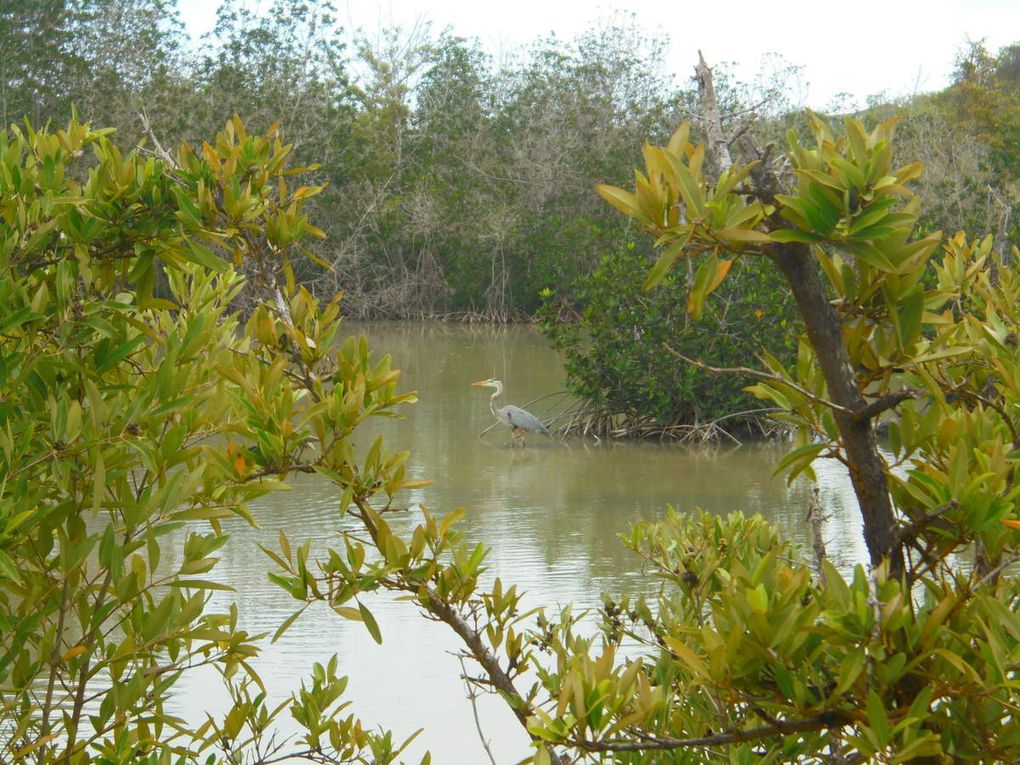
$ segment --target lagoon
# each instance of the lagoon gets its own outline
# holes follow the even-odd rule
[[[642,575],[640,560],[621,545],[618,536],[639,520],[661,517],[667,504],[683,511],[699,507],[714,513],[760,513],[806,550],[810,547],[805,517],[810,485],[801,478],[791,486],[771,474],[786,448],[780,444],[705,447],[547,438],[529,433],[527,449],[512,449],[510,429],[501,425],[480,436],[492,423],[488,389],[470,388],[471,381],[498,376],[508,387],[502,403],[524,404],[564,389],[561,361],[533,328],[407,323],[347,324],[347,333],[365,334],[377,354],[389,353],[404,374],[401,388],[418,391],[419,403],[404,408],[404,419],[373,422],[360,441],[364,448],[380,433],[391,450],[409,450],[408,477],[432,479],[433,485],[407,494],[408,514],[391,519],[396,532],[414,525],[418,503],[441,515],[461,506],[468,510],[463,525],[468,543],[482,542],[490,548],[488,575],[527,590],[529,605],[598,607],[603,593],[654,595],[658,583]],[[383,596],[364,600],[379,621],[384,643],[377,646],[362,624],[344,620],[325,607],[308,609],[275,645],[267,641],[254,664],[275,700],[298,688],[313,664],[338,653],[340,672],[350,678],[347,694],[353,712],[367,725],[390,728],[399,739],[423,728],[404,761],[416,763],[427,748],[435,763],[472,765],[487,761],[462,679],[455,638],[444,625],[424,620],[412,604]],[[266,578],[272,564],[256,545],[274,548],[281,528],[295,544],[311,539],[314,551],[341,544],[336,532],[347,523],[338,516],[338,498],[330,485],[314,477],[298,476],[291,491],[271,494],[251,507],[260,528],[235,525],[214,575],[236,591],[215,596],[214,608],[237,600],[245,629],[272,634],[297,604]],[[821,463],[818,472],[831,558],[843,570],[867,559],[853,492],[841,465]],[[528,738],[500,699],[485,696],[477,703],[482,732],[500,765],[519,761],[529,752]],[[171,706],[185,718],[203,720],[205,710],[223,709],[227,702],[214,673],[202,671],[183,677]],[[527,407],[540,416],[554,396]]]

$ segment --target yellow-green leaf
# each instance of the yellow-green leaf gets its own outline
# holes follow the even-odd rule
[[[641,217],[641,209],[636,194],[630,192],[618,187],[605,184],[598,184],[595,189],[603,199],[618,210],[631,217]]]
[[[722,239],[734,242],[759,243],[763,244],[772,241],[769,235],[753,229],[735,228],[718,228],[714,233]]]
[[[382,644],[382,639],[380,629],[373,615],[360,601],[358,605],[362,619],[371,635],[377,644]]]

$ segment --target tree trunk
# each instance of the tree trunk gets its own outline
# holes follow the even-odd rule
[[[898,579],[904,572],[904,557],[896,539],[896,521],[886,482],[886,465],[878,450],[871,417],[865,411],[867,406],[843,340],[841,321],[827,296],[809,245],[799,243],[775,244],[769,254],[785,276],[794,296],[827,385],[830,400],[840,408],[835,411],[835,418],[849,467],[851,479],[864,521],[864,536],[872,564],[876,565],[888,557],[890,574]],[[723,130],[710,70],[699,50],[699,62],[695,69],[710,148],[723,172],[732,164],[729,142]],[[774,204],[774,194],[781,188],[774,172],[763,162],[751,177],[757,196],[763,204]],[[781,219],[775,215],[775,225],[788,225]],[[746,163],[761,157],[740,157]],[[747,141],[736,148],[748,149]]]
[[[872,564],[877,564],[884,558],[889,558],[890,574],[895,577],[902,575],[904,568],[903,552],[897,545],[895,532],[896,522],[886,483],[886,464],[879,452],[871,418],[850,413],[864,411],[867,403],[861,391],[842,337],[842,324],[826,295],[809,247],[803,244],[792,243],[777,246],[773,258],[790,285],[826,383],[830,400],[845,411],[835,410],[835,418],[843,443],[852,482],[864,521],[864,536]]]

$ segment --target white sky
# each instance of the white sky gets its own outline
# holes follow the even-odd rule
[[[566,41],[618,10],[635,13],[638,24],[649,32],[664,31],[669,36],[668,66],[683,79],[689,77],[700,47],[709,63],[735,62],[740,79],[752,80],[764,54],[778,53],[789,63],[803,67],[801,92],[792,99],[815,108],[824,108],[838,92],[850,93],[859,106],[866,96],[882,93],[893,97],[940,89],[948,83],[956,53],[969,40],[985,39],[990,51],[1020,40],[1020,0],[662,0],[512,0],[496,3],[480,0],[334,0],[344,26],[373,32],[383,25],[409,27],[424,19],[431,22],[435,31],[449,27],[454,34],[480,40],[486,50],[495,55],[553,33]],[[178,0],[183,18],[193,39],[212,28],[218,0]],[[271,0],[247,0],[249,6],[261,10],[271,6]]]

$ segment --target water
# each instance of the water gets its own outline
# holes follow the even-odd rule
[[[771,474],[784,448],[766,445],[712,448],[554,440],[530,434],[526,450],[512,449],[510,429],[501,425],[478,438],[492,423],[488,389],[468,387],[472,381],[495,376],[508,385],[503,401],[520,405],[563,388],[562,364],[532,329],[407,324],[348,325],[348,331],[364,332],[377,353],[389,352],[404,373],[402,390],[417,389],[420,403],[405,408],[406,419],[375,424],[364,434],[365,445],[381,432],[391,450],[411,450],[408,476],[433,479],[434,485],[406,496],[406,504],[421,503],[442,514],[461,506],[469,510],[463,523],[468,541],[490,545],[489,573],[528,591],[530,604],[596,606],[603,590],[618,593],[654,592],[655,584],[641,577],[640,562],[616,538],[636,521],[660,516],[666,506],[722,512],[761,513],[801,546],[810,547],[805,520],[808,484],[789,486]],[[471,764],[487,761],[452,651],[459,647],[445,626],[424,620],[412,605],[382,596],[365,600],[376,616],[385,639],[379,647],[361,624],[345,621],[327,609],[309,609],[274,646],[268,644],[255,664],[275,699],[298,687],[312,664],[338,652],[341,673],[349,676],[348,697],[364,724],[389,727],[398,739],[424,727],[407,760],[414,763],[429,748],[436,763]],[[262,528],[234,528],[216,577],[233,587],[246,630],[271,633],[295,608],[295,602],[265,578],[270,563],[254,544],[275,548],[279,528],[295,543],[311,538],[314,550],[338,544],[337,494],[322,480],[298,476],[292,492],[272,494],[252,509]],[[838,465],[823,465],[819,471],[823,502],[830,515],[825,531],[835,563],[844,568],[867,558],[850,483]],[[484,735],[500,764],[521,760],[528,752],[528,739],[500,699],[482,698],[478,705]],[[192,719],[203,719],[203,709],[222,708],[225,701],[211,673],[190,676],[179,689],[175,710]],[[391,521],[398,531],[415,523],[414,512]],[[538,414],[549,399],[528,408]]]

